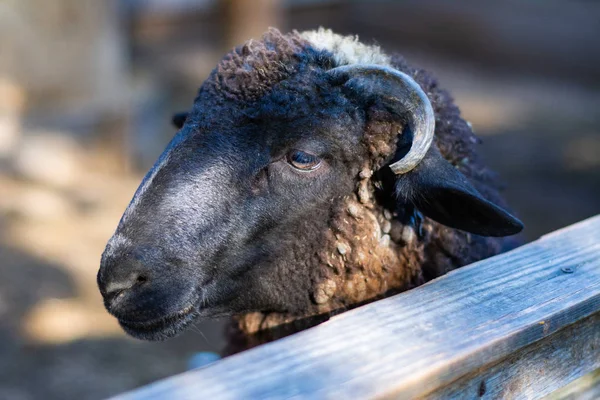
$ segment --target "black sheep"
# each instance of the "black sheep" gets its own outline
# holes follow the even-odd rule
[[[499,253],[514,244],[508,236],[519,232],[523,225],[506,211],[492,173],[481,163],[476,153],[478,141],[449,96],[429,73],[408,66],[401,57],[389,57],[377,47],[364,45],[351,37],[342,37],[327,30],[283,35],[273,28],[259,41],[250,41],[225,56],[201,87],[190,112],[173,118],[180,130],[143,181],[103,254],[98,282],[106,306],[129,334],[142,339],[161,340],[181,332],[195,317],[235,316],[231,352],[307,328],[349,308],[414,287],[456,268]]]

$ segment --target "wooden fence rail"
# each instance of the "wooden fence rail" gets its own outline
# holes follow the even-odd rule
[[[189,399],[323,398],[332,399],[397,398],[539,398],[600,367],[600,215],[545,236],[516,250],[461,268],[416,289],[346,312],[312,329],[222,360],[203,368],[187,372],[122,395],[118,399]]]

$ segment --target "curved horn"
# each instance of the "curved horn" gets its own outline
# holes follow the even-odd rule
[[[366,89],[373,95],[389,99],[399,103],[406,114],[408,124],[413,134],[413,139],[411,147],[407,154],[400,160],[389,166],[395,174],[404,174],[415,168],[424,157],[432,143],[435,129],[435,118],[432,106],[427,96],[418,84],[409,76],[393,68],[379,65],[371,65],[357,64],[342,66],[332,69],[328,73],[337,79],[344,79],[348,81],[355,79],[360,80],[356,82],[362,90]]]

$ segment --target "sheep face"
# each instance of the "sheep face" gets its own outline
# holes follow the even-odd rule
[[[507,218],[479,196],[435,148],[407,179],[395,177],[385,165],[403,155],[402,149],[411,135],[400,134],[405,118],[390,111],[388,105],[366,97],[327,73],[341,62],[334,53],[318,47],[298,34],[286,36],[272,31],[260,42],[251,42],[226,56],[200,89],[191,111],[175,119],[181,128],[141,184],[103,255],[97,280],[106,306],[128,333],[140,338],[158,340],[175,335],[196,317],[234,315],[261,310],[292,315],[331,310],[335,305],[327,304],[341,286],[359,293],[350,300],[359,302],[403,283],[404,271],[418,268],[408,265],[399,251],[411,242],[401,235],[395,242],[388,234],[393,229],[380,216],[412,214],[411,194],[423,192],[432,194],[422,208],[441,222],[465,229],[460,222],[485,219],[484,223],[506,225]],[[370,290],[356,272],[346,282],[337,282],[335,276],[345,276],[350,265],[373,266],[370,271],[397,270]],[[430,207],[440,201],[456,206],[456,195],[479,215],[453,221],[453,212],[443,206]],[[352,250],[352,240],[371,246],[364,251]],[[383,248],[377,262],[366,260],[379,247]],[[346,229],[341,227],[344,211],[352,218]]]
[[[354,191],[355,178],[366,161],[367,152],[361,144],[365,116],[330,88],[331,97],[317,96],[319,77],[309,72],[278,86],[251,111],[236,104],[222,107],[213,105],[211,98],[199,99],[185,126],[181,129],[141,185],[104,254],[99,279],[109,309],[132,335],[153,339],[170,335],[196,315],[211,316],[258,310],[292,311],[303,308],[310,299],[309,288],[314,277],[308,266],[326,231],[332,206]],[[125,282],[122,287],[110,288],[112,281]],[[289,89],[298,87],[306,89],[301,94]]]

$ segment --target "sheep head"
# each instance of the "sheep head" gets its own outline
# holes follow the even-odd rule
[[[123,216],[102,257],[98,283],[107,308],[131,335],[155,341],[175,335],[195,318],[263,312],[284,316],[273,321],[336,311],[422,282],[423,266],[436,261],[426,253],[434,238],[468,235],[505,236],[521,231],[521,222],[483,196],[451,162],[451,141],[434,136],[436,115],[454,109],[422,88],[410,70],[400,71],[379,49],[327,32],[283,35],[273,29],[260,41],[249,42],[225,56],[200,89],[191,110],[174,118],[179,131],[144,179]],[[425,215],[426,235],[419,235],[410,220],[418,210]],[[456,114],[456,124],[465,124]]]

